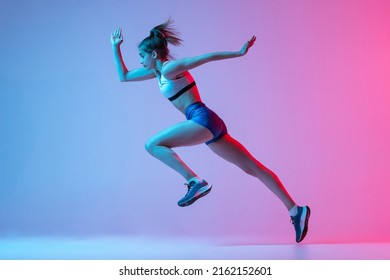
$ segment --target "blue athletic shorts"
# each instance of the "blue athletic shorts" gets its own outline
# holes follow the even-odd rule
[[[207,107],[203,102],[197,102],[187,107],[186,112],[186,119],[191,120],[200,125],[210,130],[214,136],[211,140],[206,142],[207,145],[216,141],[222,137],[227,134],[227,128],[223,120],[213,111]]]

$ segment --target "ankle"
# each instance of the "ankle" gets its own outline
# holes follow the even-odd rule
[[[198,176],[196,176],[192,178],[187,181],[188,185],[189,184],[192,182],[195,182],[193,183],[197,184],[203,181],[203,179]]]
[[[291,217],[293,217],[297,215],[298,213],[298,205],[295,204],[291,209],[290,207],[289,213]]]

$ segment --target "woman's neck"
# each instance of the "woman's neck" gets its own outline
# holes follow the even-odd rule
[[[155,73],[161,73],[161,72],[164,62],[168,61],[166,60],[157,59],[156,62],[154,70]]]

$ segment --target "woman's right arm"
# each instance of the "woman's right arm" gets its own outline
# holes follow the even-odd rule
[[[111,42],[113,49],[116,68],[121,82],[136,81],[141,81],[149,79],[155,78],[155,74],[152,70],[148,70],[144,68],[140,68],[129,71],[124,63],[121,52],[120,47],[121,43],[123,42],[123,38],[122,33],[119,27],[115,32],[111,34]]]
[[[193,57],[189,57],[172,61],[166,65],[162,71],[164,76],[168,78],[173,78],[182,73],[209,62],[214,61],[244,56],[248,51],[254,44],[257,38],[254,35],[250,40],[246,42],[240,51],[226,52],[217,52],[200,55]]]

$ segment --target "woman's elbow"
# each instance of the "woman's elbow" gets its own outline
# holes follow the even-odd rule
[[[121,75],[120,73],[119,77],[119,81],[122,82],[126,82],[127,81],[126,76],[127,75]]]
[[[118,75],[120,82],[126,82],[128,80],[127,77],[127,71],[118,71]]]

